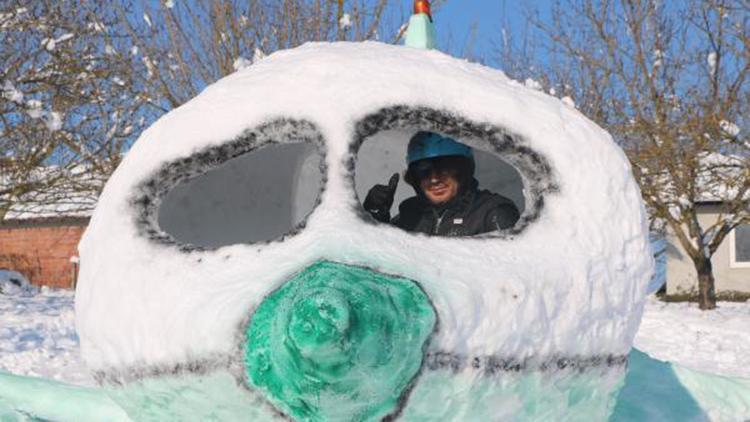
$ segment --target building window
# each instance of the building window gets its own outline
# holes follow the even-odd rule
[[[739,226],[732,231],[730,238],[730,266],[736,268],[750,268],[750,224],[746,224]]]

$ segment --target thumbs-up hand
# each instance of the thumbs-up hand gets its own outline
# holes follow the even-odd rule
[[[377,220],[383,222],[388,222],[390,219],[390,209],[392,205],[399,180],[399,173],[394,173],[391,177],[387,185],[378,184],[370,189],[363,204],[364,208]]]

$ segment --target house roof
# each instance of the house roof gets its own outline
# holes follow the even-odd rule
[[[13,204],[5,215],[4,220],[25,220],[59,218],[82,217],[90,217],[96,205],[97,200],[97,196],[91,193],[75,192],[62,195],[58,192],[51,194],[40,194],[31,201]]]
[[[12,203],[5,215],[0,221],[9,221],[69,218],[85,218],[90,217],[98,201],[98,194],[105,181],[96,178],[85,172],[80,172],[80,176],[72,176],[64,183],[42,192],[35,192],[15,198],[0,198],[1,202]],[[11,182],[7,180],[0,180],[0,186]],[[54,168],[44,168],[41,172],[54,171]]]

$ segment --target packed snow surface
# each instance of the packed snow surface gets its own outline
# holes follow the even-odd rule
[[[11,294],[0,293],[0,370],[22,375],[49,378],[73,384],[86,385],[95,385],[93,381],[81,358],[78,338],[75,331],[73,305],[73,291],[42,288],[41,291],[32,287],[26,294]]]
[[[708,312],[700,310],[695,303],[664,303],[650,296],[635,342],[635,347],[648,353],[653,357],[664,361],[677,362],[684,367],[703,372],[750,379],[750,336],[747,332],[750,328],[750,303],[720,302],[717,309]]]

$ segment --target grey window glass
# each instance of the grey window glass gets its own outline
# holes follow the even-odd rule
[[[179,184],[166,195],[160,207],[158,220],[160,228],[180,242],[208,248],[217,248],[226,245],[267,241],[278,238],[302,222],[314,207],[322,189],[323,176],[320,170],[321,157],[312,143],[288,143],[268,145],[230,160],[202,175]]]
[[[741,225],[735,229],[735,258],[736,262],[750,263],[750,225]]]

